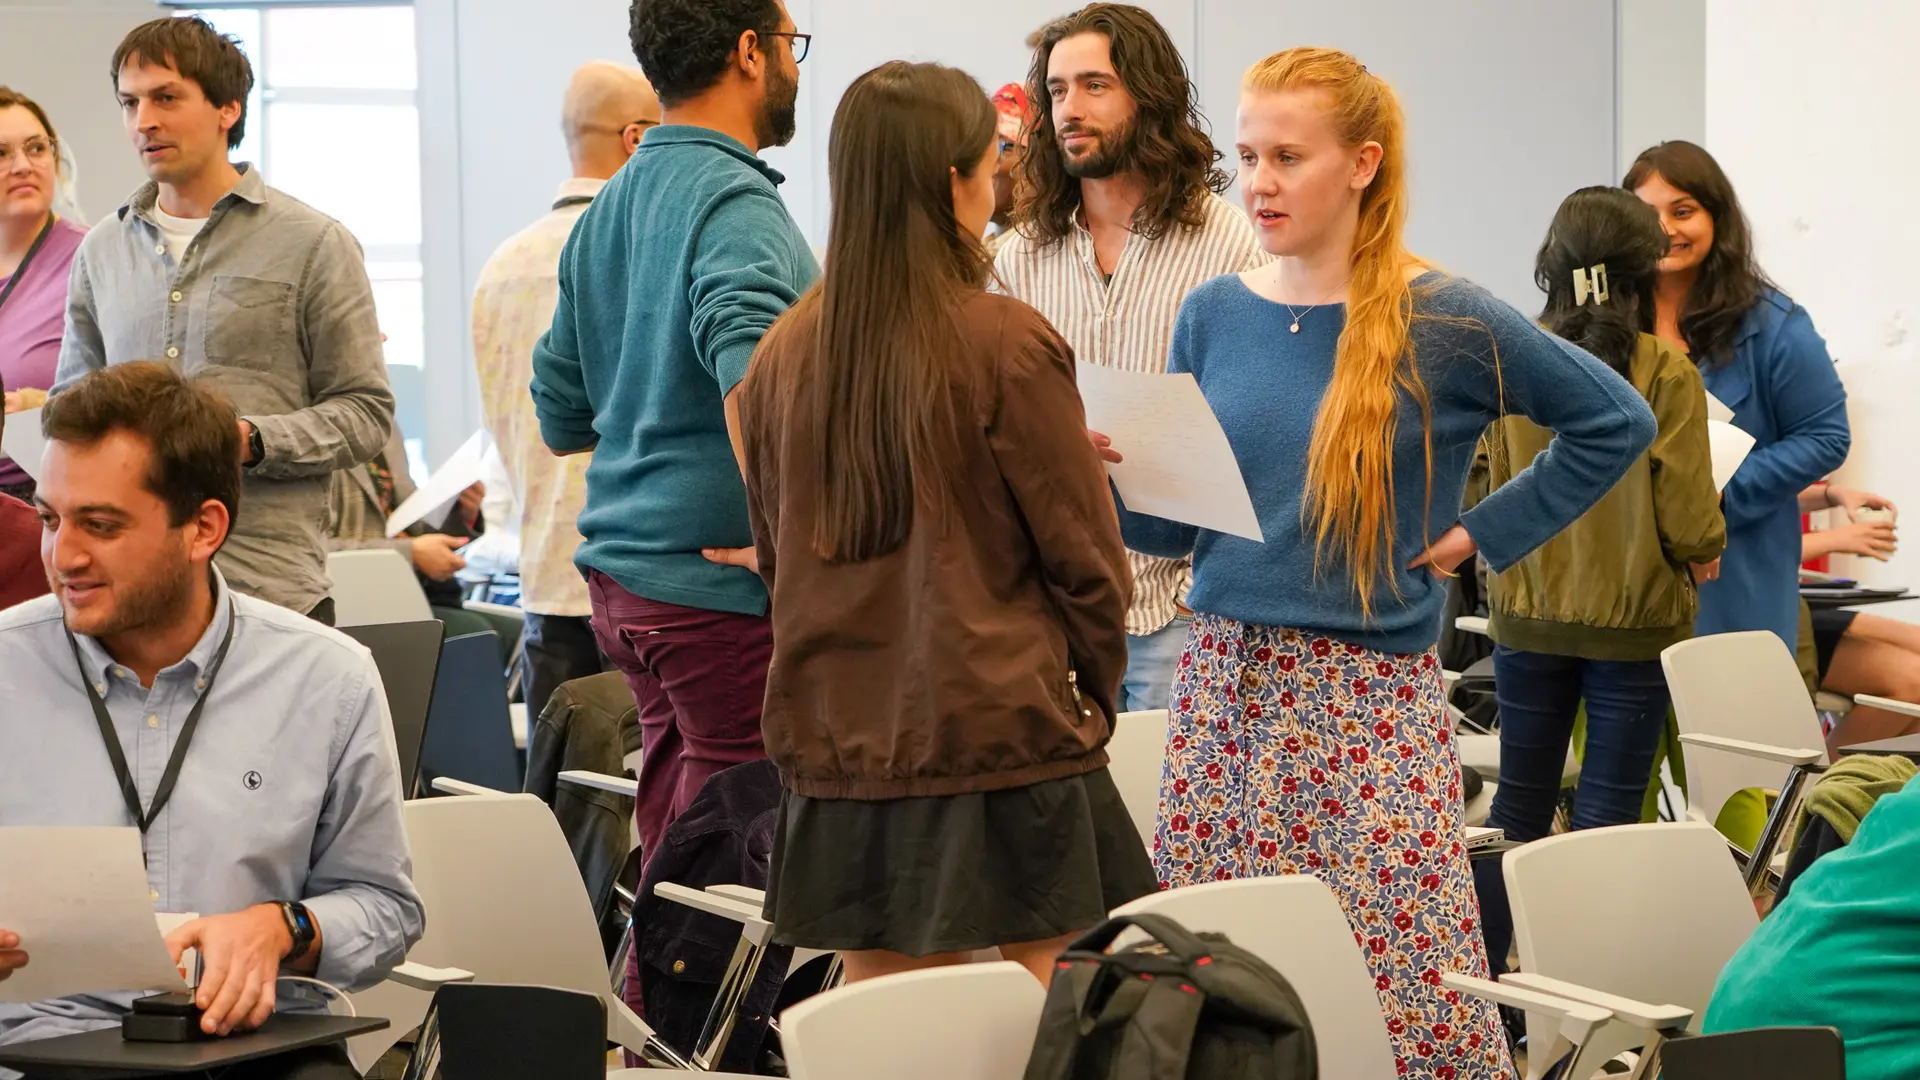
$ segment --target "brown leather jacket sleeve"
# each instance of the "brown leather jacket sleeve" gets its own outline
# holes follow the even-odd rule
[[[1072,351],[1058,333],[1036,316],[1030,323],[1011,319],[1003,337],[997,407],[988,435],[991,451],[1035,542],[1048,592],[1060,611],[1078,689],[1111,720],[1127,659],[1125,620],[1131,593],[1130,572],[1105,471],[1086,436],[1084,409],[1076,387]]]

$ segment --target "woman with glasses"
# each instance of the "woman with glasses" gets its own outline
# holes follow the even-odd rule
[[[31,99],[0,85],[0,389],[4,389],[4,411],[9,414],[39,407],[51,387],[61,346],[70,265],[86,230],[56,215],[52,209],[60,176],[58,139],[43,109]],[[33,481],[18,464],[0,455],[0,492],[30,501]]]

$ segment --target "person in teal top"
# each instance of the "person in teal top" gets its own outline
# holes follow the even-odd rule
[[[1920,1014],[1914,1008],[1915,990],[1920,987],[1920,889],[1913,876],[1920,863],[1920,784],[1910,783],[1900,792],[1882,797],[1863,820],[1850,845],[1815,862],[1723,970],[1702,1025],[1707,1033],[1775,1026],[1832,1026],[1844,1036],[1848,1080],[1909,1080],[1920,1075]]]
[[[799,63],[809,43],[777,0],[644,0],[632,7],[629,39],[664,108],[662,119],[579,219],[562,254],[554,323],[534,349],[531,391],[545,444],[558,454],[593,451],[575,561],[587,580],[596,641],[633,690],[648,754],[639,777],[635,827],[648,852],[713,772],[764,756],[759,722],[772,643],[766,590],[754,568],[744,486],[729,435],[732,398],[765,331],[818,277],[818,265],[777,191],[783,177],[756,156],[763,147],[784,145],[794,135]]]

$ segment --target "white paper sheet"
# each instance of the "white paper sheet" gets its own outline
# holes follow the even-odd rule
[[[386,526],[386,535],[390,538],[398,536],[408,527],[421,520],[438,520],[453,504],[464,490],[483,478],[486,436],[484,431],[477,431],[410,496],[395,509]]]
[[[1753,436],[1729,423],[1709,419],[1708,426],[1713,477],[1717,491],[1723,490],[1754,446],[1756,441]]]
[[[1090,429],[1107,435],[1125,461],[1108,465],[1109,473],[1129,510],[1258,541],[1264,540],[1247,488],[1226,436],[1191,374],[1151,374],[1121,371],[1084,362],[1078,363],[1078,382]]]
[[[41,432],[41,408],[35,408],[4,416],[4,432],[0,432],[0,453],[12,459],[37,482],[40,478],[42,459],[45,442]]]
[[[1734,416],[1732,410],[1708,391],[1706,394],[1707,412],[1709,420],[1725,424],[1731,424]]]
[[[9,827],[0,829],[0,926],[18,934],[30,963],[0,983],[0,1002],[21,1003],[107,990],[181,991],[186,986],[165,948],[150,898],[138,831],[130,827],[98,828]]]

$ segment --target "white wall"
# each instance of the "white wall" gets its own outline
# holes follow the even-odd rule
[[[1920,428],[1912,410],[1920,401],[1920,268],[1920,222],[1911,211],[1920,164],[1920,142],[1913,139],[1920,73],[1911,53],[1920,36],[1920,5],[1904,0],[1707,0],[1706,144],[1728,172],[1753,223],[1760,262],[1782,287],[1806,306],[1837,361],[1849,394],[1854,449],[1839,478],[1882,493],[1912,512],[1920,510]],[[1869,582],[1920,584],[1920,555],[1911,543],[1888,565],[1842,556],[1836,569]]]
[[[151,0],[0,0],[0,82],[32,98],[44,108],[78,163],[80,205],[90,222],[116,210],[145,178],[123,128],[108,74],[112,53],[128,30],[163,13]]]
[[[1617,4],[1584,0],[1367,0],[1145,0],[1181,49],[1198,85],[1217,145],[1230,152],[1240,75],[1253,60],[1295,44],[1326,44],[1348,49],[1400,88],[1410,117],[1413,197],[1410,240],[1420,253],[1477,280],[1527,311],[1538,306],[1530,262],[1558,200],[1578,186],[1617,182],[1621,137],[1616,72],[1621,38]],[[537,20],[521,0],[416,0],[421,44],[423,145],[426,156],[430,458],[443,459],[472,429],[477,407],[467,360],[465,305],[478,271],[494,245],[543,211],[566,167],[554,119],[562,86],[573,67],[593,57],[631,61],[626,40],[628,0],[540,0]],[[1079,7],[1079,0],[978,0],[955,5],[915,0],[788,0],[796,24],[816,36],[802,70],[797,137],[765,157],[789,177],[782,194],[810,240],[823,245],[827,234],[826,143],[833,109],[852,78],[888,59],[937,60],[967,69],[988,90],[1025,77],[1030,59],[1023,39],[1048,19]]]

